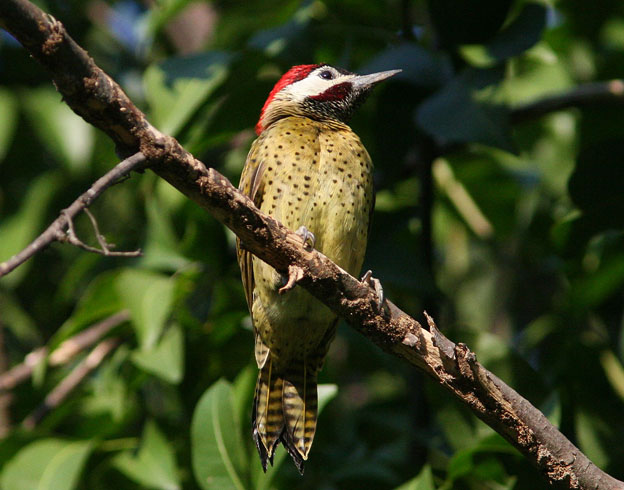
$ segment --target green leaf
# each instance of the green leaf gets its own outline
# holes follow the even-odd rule
[[[416,119],[418,124],[428,133],[444,144],[457,143],[480,143],[510,151],[513,150],[510,134],[510,129],[507,117],[507,110],[493,99],[490,92],[497,82],[501,74],[496,70],[468,70],[464,73],[450,82],[439,91],[424,101],[417,110]]]
[[[527,3],[513,21],[495,35],[493,39],[485,45],[475,44],[462,46],[461,51],[465,58],[474,65],[482,67],[494,65],[515,56],[522,54],[540,41],[546,24],[546,8],[536,3]]]
[[[23,249],[42,231],[42,222],[48,211],[49,203],[60,184],[60,180],[55,174],[47,173],[36,178],[29,187],[27,192],[24,196],[23,203],[16,214],[0,222],[0,261],[6,260]],[[33,261],[29,261],[0,280],[0,284],[9,287],[17,285],[25,275]]]
[[[358,71],[362,73],[371,73],[394,69],[403,69],[401,73],[394,76],[391,80],[407,80],[414,84],[425,87],[437,87],[446,83],[451,76],[452,68],[448,60],[414,43],[405,43],[382,52]]]
[[[0,290],[0,310],[2,313],[2,323],[20,342],[32,348],[42,343],[43,339],[35,321],[20,303],[18,299],[12,292],[5,290]]]
[[[394,490],[435,490],[436,487],[434,483],[432,471],[430,465],[426,464],[421,471],[417,476],[400,486]]]
[[[193,417],[191,429],[192,462],[194,475],[201,488],[205,490],[214,489],[225,490],[232,489],[241,490],[247,487],[244,482],[248,481],[249,475],[248,459],[246,455],[233,399],[232,386],[226,380],[219,380],[205,392],[196,407]]]
[[[18,452],[6,465],[1,478],[1,487],[5,490],[68,490],[76,488],[80,474],[92,449],[91,443],[82,441],[70,442],[59,439],[45,439],[31,443]]]
[[[501,31],[496,36],[489,44],[487,48],[491,56],[498,60],[504,60],[520,54],[535,45],[541,39],[546,23],[546,7],[537,3],[526,3],[516,18]]]
[[[605,467],[610,460],[610,454],[611,450],[609,446],[608,435],[613,433],[613,429],[607,422],[602,420],[594,414],[579,410],[576,414],[575,421],[575,426],[578,439],[578,446],[587,456],[595,464],[599,467]]]
[[[55,157],[69,169],[75,171],[81,171],[86,169],[89,163],[94,141],[94,134],[93,127],[84,121],[67,106],[61,99],[60,94],[53,89],[47,88],[31,90],[21,98],[27,115],[41,140]]]
[[[17,126],[17,117],[18,113],[17,109],[18,105],[15,95],[6,89],[4,88],[0,88],[0,162],[3,160],[13,139],[14,133]]]
[[[325,5],[321,2],[303,2],[301,6],[288,22],[273,28],[263,30],[255,34],[249,42],[250,47],[262,51],[269,56],[276,56],[292,47],[295,42],[305,38],[304,34],[307,32],[307,28],[312,20],[321,18],[326,15],[327,9]]]
[[[52,347],[59,345],[62,341],[70,337],[79,331],[97,321],[122,310],[125,307],[115,287],[119,270],[115,270],[103,273],[95,277],[91,283],[86,287],[73,313],[63,324],[55,334],[51,343]]]
[[[166,321],[170,314],[173,303],[173,295],[175,282],[169,277],[152,272],[135,269],[125,269],[117,278],[115,282],[116,290],[125,305],[130,311],[132,322],[136,332],[141,349],[149,349],[153,347],[160,336]]]
[[[176,324],[170,327],[164,334],[157,345],[149,350],[143,350],[135,351],[132,355],[132,361],[142,369],[153,374],[170,383],[177,384],[183,379],[184,355],[183,333],[180,326]]]
[[[147,231],[141,264],[143,267],[176,270],[188,265],[189,261],[179,251],[179,240],[175,232],[169,210],[156,199],[148,199],[146,203],[147,220]],[[173,189],[170,185],[166,184],[168,188]],[[184,196],[176,191],[177,195]]]
[[[130,353],[127,345],[121,345],[106,362],[102,363],[98,370],[97,376],[93,377],[82,399],[83,414],[88,420],[92,420],[98,427],[94,428],[91,433],[103,434],[105,437],[114,432],[121,423],[136,409],[136,394],[128,384],[128,380],[122,375],[123,369],[127,364]],[[104,419],[106,427],[99,427]]]
[[[164,434],[159,429],[154,421],[148,421],[144,429],[140,449],[136,455],[129,451],[123,452],[114,458],[113,465],[128,477],[144,487],[166,490],[176,490],[181,488],[174,451]]]
[[[154,37],[163,27],[190,4],[196,0],[159,0],[157,4],[159,8],[152,8],[147,11],[145,21],[147,25],[147,32],[150,37]]]
[[[210,95],[225,79],[228,73],[231,56],[225,53],[215,51],[184,57],[171,58],[161,63],[150,66],[145,73],[144,81],[146,97],[150,105],[153,123],[163,132],[175,136]]]

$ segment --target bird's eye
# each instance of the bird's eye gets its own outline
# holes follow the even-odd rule
[[[319,77],[326,80],[332,80],[334,77],[333,73],[331,71],[327,70],[326,70],[319,73]]]

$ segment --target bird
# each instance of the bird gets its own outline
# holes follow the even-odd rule
[[[374,199],[371,158],[359,138],[347,124],[354,111],[364,100],[375,85],[402,70],[392,70],[360,75],[325,64],[294,65],[276,83],[263,106],[255,128],[257,136],[250,149],[241,175],[239,190],[251,199],[258,208],[301,236],[305,246],[315,248],[352,275],[359,274],[364,258]],[[276,448],[281,441],[302,475],[313,442],[317,418],[317,377],[336,332],[337,316],[327,307],[302,288],[287,286],[289,279],[246,250],[243,243],[237,240],[237,254],[246,298],[252,321],[255,340],[255,359],[259,370],[252,409],[252,435],[265,473],[269,462],[272,466]]]

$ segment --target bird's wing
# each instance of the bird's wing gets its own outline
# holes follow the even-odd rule
[[[247,158],[241,177],[239,185],[239,190],[251,199],[258,208],[262,201],[262,193],[261,184],[265,166],[264,160],[260,158],[259,151],[261,144],[262,136],[253,143]],[[242,246],[239,238],[237,238],[237,255],[239,264],[241,271],[242,281],[248,306],[253,321],[253,293],[255,285],[253,270],[253,257],[251,253]],[[255,343],[255,356],[259,369],[265,364],[270,349],[265,345],[254,325]]]
[[[265,165],[259,154],[260,142],[262,138],[258,138],[252,145],[242,172],[239,185],[239,190],[253,201],[258,208],[262,200],[261,183]],[[253,298],[254,282],[252,260],[252,254],[243,247],[239,238],[237,238],[237,256],[241,271],[243,285],[248,306],[251,313],[253,302]]]

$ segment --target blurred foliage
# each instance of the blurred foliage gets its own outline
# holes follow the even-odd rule
[[[157,127],[176,136],[195,155],[237,183],[261,105],[278,76],[294,63],[326,62],[362,72],[402,67],[403,73],[377,89],[352,122],[376,163],[377,204],[366,264],[383,282],[387,296],[418,319],[426,308],[452,340],[466,342],[485,365],[538,407],[596,463],[617,478],[624,478],[624,327],[622,306],[624,297],[624,112],[617,106],[591,106],[552,113],[521,124],[511,124],[512,108],[595,81],[624,76],[624,4],[618,2],[461,0],[411,1],[227,1],[45,0],[37,3],[64,23],[73,37],[117,80]],[[0,365],[14,366],[39,345],[54,347],[103,318],[126,308],[132,319],[115,330],[124,343],[33,430],[20,424],[75,365],[38,366],[32,380],[13,389],[10,406],[0,408],[0,486],[6,490],[41,488],[267,489],[271,488],[530,489],[546,487],[543,479],[512,447],[439,388],[346,327],[340,328],[321,376],[324,408],[305,477],[301,478],[279,450],[275,467],[263,476],[252,442],[249,422],[255,375],[250,324],[235,258],[234,236],[198,207],[148,171],[110,189],[92,208],[106,237],[121,250],[141,248],[145,254],[139,259],[105,258],[57,243],[0,281]],[[112,143],[69,111],[46,74],[9,35],[0,33],[0,260],[5,260],[28,243],[78,195],[117,161]],[[83,215],[76,222],[78,235],[95,243],[89,221]]]

